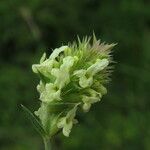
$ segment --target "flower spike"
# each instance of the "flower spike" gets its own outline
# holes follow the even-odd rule
[[[110,71],[112,60],[110,53],[115,44],[109,44],[101,43],[100,40],[97,40],[95,34],[93,34],[93,39],[91,43],[91,38],[86,37],[81,41],[78,36],[78,42],[57,48],[53,51],[49,58],[46,58],[46,54],[44,53],[41,59],[39,64],[34,64],[32,67],[33,72],[40,76],[40,82],[37,87],[37,89],[40,95],[41,106],[35,113],[37,117],[39,117],[42,126],[48,137],[50,137],[56,134],[57,132],[62,130],[63,134],[68,137],[74,124],[78,121],[75,119],[78,108],[82,108],[84,112],[88,112],[94,103],[96,103],[100,101],[103,95],[107,94],[107,90],[105,86],[109,78]]]

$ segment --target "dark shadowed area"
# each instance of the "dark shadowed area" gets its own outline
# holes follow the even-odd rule
[[[150,85],[150,2],[147,0],[73,0],[28,0],[24,1],[18,0],[0,0],[0,150],[43,150],[43,144],[40,137],[26,117],[20,107],[20,104],[23,104],[33,111],[39,107],[38,92],[35,90],[39,80],[36,75],[32,73],[31,65],[38,62],[44,51],[50,54],[52,49],[76,40],[78,34],[81,38],[86,35],[90,36],[94,32],[98,38],[109,43],[118,43],[113,52],[114,58],[116,62],[114,71],[112,75],[112,80],[108,86],[108,94],[104,96],[101,102],[94,105],[89,113],[78,115],[79,124],[74,127],[69,138],[64,137],[61,133],[54,141],[57,150],[150,150],[150,91],[149,93]]]

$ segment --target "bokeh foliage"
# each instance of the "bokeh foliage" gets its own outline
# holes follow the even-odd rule
[[[85,150],[91,149],[98,150],[100,149],[105,150],[150,150],[150,103],[149,99],[150,79],[150,4],[149,0],[105,0],[66,0],[62,1],[58,0],[28,0],[24,1],[16,0],[1,0],[0,3],[0,115],[0,150],[21,150],[34,149],[38,150],[42,149],[42,141],[32,126],[24,116],[23,112],[21,111],[20,104],[24,104],[32,110],[36,110],[39,104],[38,99],[38,94],[35,88],[38,80],[31,71],[31,65],[37,62],[44,51],[50,54],[52,48],[58,47],[68,42],[76,39],[76,35],[83,36],[92,34],[94,30],[97,37],[110,43],[117,42],[118,44],[114,50],[114,59],[117,63],[115,65],[115,70],[112,77],[112,81],[108,86],[108,95],[104,97],[100,103],[95,105],[88,114],[79,115],[80,124],[76,126],[71,134],[70,138],[65,138],[61,135],[56,139],[55,143],[59,149],[72,150],[80,149]]]

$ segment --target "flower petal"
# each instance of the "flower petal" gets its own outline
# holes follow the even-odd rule
[[[51,73],[51,70],[55,62],[55,60],[50,60],[48,59],[46,60],[40,64],[36,64],[32,65],[32,69],[34,73],[39,73],[39,72],[43,75],[47,77],[50,77]]]
[[[69,135],[73,126],[73,122],[70,122],[64,126],[63,130],[63,134],[67,137],[69,137]]]
[[[46,53],[43,53],[43,54],[40,60],[40,64],[44,62],[46,58]]]
[[[108,66],[109,62],[107,59],[101,59],[103,60],[99,59],[98,59],[95,64],[91,65],[87,70],[87,74],[91,76],[95,75],[97,73],[102,70],[106,67]]]
[[[51,102],[55,100],[61,100],[60,95],[61,91],[60,90],[56,90],[56,86],[55,85],[51,83],[47,83],[45,86],[45,90],[41,93],[41,95],[40,99],[44,102]]]
[[[66,117],[61,118],[58,122],[57,125],[58,128],[63,128],[66,123]]]
[[[76,114],[77,106],[80,104],[78,104],[74,106],[74,108],[69,111],[65,117],[60,118],[57,124],[58,129],[59,128],[63,128],[63,134],[68,137],[70,133],[74,123],[77,123],[76,119],[74,119]]]
[[[54,49],[54,50],[50,56],[49,58],[51,59],[55,59],[58,55],[66,49],[69,47],[67,46],[62,46],[62,47]]]
[[[70,70],[73,65],[74,61],[74,58],[70,56],[68,56],[63,59],[63,63],[60,67],[59,69],[54,68],[53,70],[52,68],[51,74],[56,77],[55,84],[59,89],[63,88],[65,85],[69,83],[70,79]]]

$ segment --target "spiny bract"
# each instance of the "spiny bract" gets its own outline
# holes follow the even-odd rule
[[[77,43],[69,44],[67,46],[63,46],[59,48],[56,48],[48,58],[46,58],[46,54],[44,53],[40,61],[40,64],[35,64],[32,66],[33,72],[38,74],[41,79],[37,89],[40,94],[41,105],[39,109],[35,113],[40,119],[44,129],[49,136],[52,136],[62,129],[64,135],[69,137],[73,124],[77,123],[77,121],[75,118],[77,109],[81,106],[84,112],[88,112],[92,104],[97,102],[101,100],[102,96],[108,92],[104,86],[107,81],[108,81],[111,68],[110,63],[112,62],[110,53],[115,44],[108,44],[102,43],[93,36],[93,41],[91,42],[90,38],[85,38],[81,41],[79,38]]]

